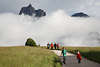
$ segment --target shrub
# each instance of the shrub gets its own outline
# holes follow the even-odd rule
[[[28,38],[25,44],[25,46],[37,46],[35,41],[31,38]]]

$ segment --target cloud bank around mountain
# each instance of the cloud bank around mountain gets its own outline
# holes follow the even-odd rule
[[[11,13],[6,13],[0,14],[0,46],[19,46],[24,45],[25,42],[27,38],[31,37],[32,38],[37,42],[37,44],[45,45],[49,42],[57,42],[61,44],[61,45],[72,46],[100,46],[99,43],[100,45],[100,39],[99,41],[100,36],[99,34],[100,32],[99,27],[100,29],[100,24],[99,22],[100,20],[96,18],[92,17],[88,18],[79,18],[71,17],[67,14],[66,13],[64,10],[58,10],[54,12],[45,17],[43,17],[39,19],[32,17],[22,15],[18,15]]]

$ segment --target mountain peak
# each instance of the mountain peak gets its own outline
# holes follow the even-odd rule
[[[30,5],[29,3],[28,7],[32,7],[31,3]]]
[[[27,5],[29,6],[23,7],[21,9],[19,15],[23,15],[21,14],[32,16],[34,13],[35,17],[39,17],[46,16],[46,12],[43,12],[45,11],[41,9],[35,10],[34,6],[33,8],[31,4]]]
[[[88,15],[82,12],[78,12],[80,13],[75,13],[71,16],[74,17],[90,17]]]

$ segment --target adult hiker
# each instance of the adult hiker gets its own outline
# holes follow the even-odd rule
[[[63,63],[66,64],[66,58],[67,54],[66,56],[67,51],[63,46],[62,50],[61,55],[63,55]]]
[[[51,43],[51,49],[53,49],[53,43]]]
[[[59,44],[57,42],[56,48],[57,46],[57,50],[59,50]]]
[[[47,47],[48,50],[50,46],[50,45],[48,42]]]
[[[55,51],[56,49],[56,45],[57,47],[56,41],[54,45]]]
[[[80,53],[78,49],[77,52],[77,56],[76,54],[78,62],[79,63],[81,63],[82,58]]]

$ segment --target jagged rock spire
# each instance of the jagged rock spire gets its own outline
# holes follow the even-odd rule
[[[33,8],[31,4],[30,4],[26,7],[22,7],[22,8],[19,14],[20,16],[22,14],[32,16],[34,13],[35,15],[35,17],[39,17],[46,16],[46,12],[43,12],[45,11],[41,9],[35,10],[34,6]]]

